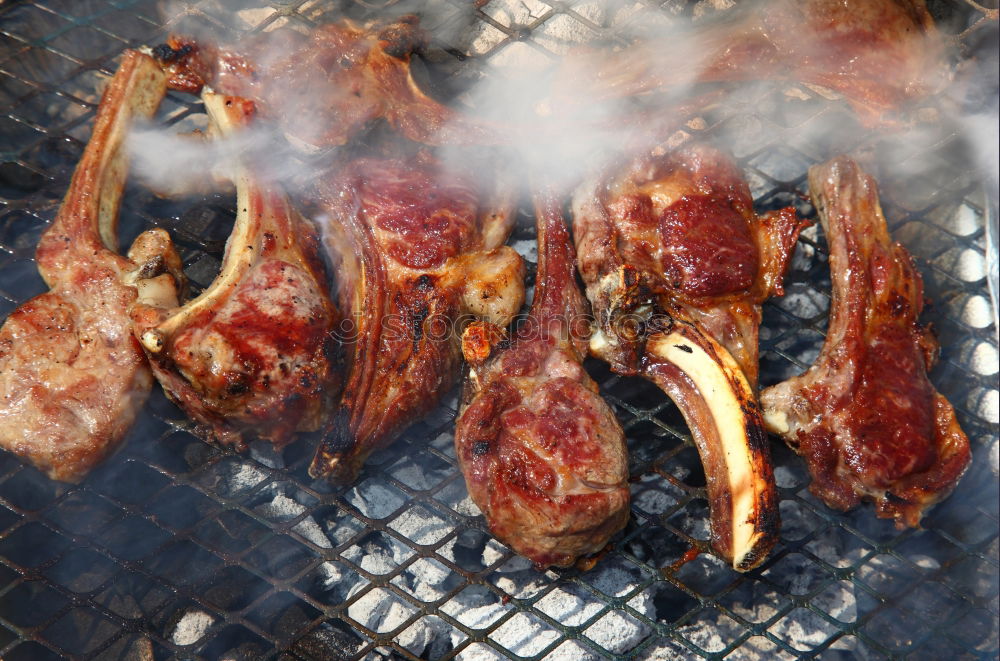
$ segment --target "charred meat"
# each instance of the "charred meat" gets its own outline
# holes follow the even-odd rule
[[[831,507],[845,511],[865,500],[874,501],[877,516],[894,519],[898,527],[917,526],[925,510],[951,492],[970,462],[970,446],[951,405],[931,384],[926,374],[936,359],[938,346],[929,329],[917,321],[923,306],[923,282],[906,248],[890,239],[874,180],[849,158],[841,157],[809,170],[810,192],[829,241],[833,296],[828,334],[816,363],[803,374],[762,391],[761,399],[768,427],[805,458],[813,479],[810,490]]]
[[[756,397],[760,304],[769,296],[782,293],[781,282],[802,224],[790,208],[757,217],[747,186],[733,162],[713,148],[697,145],[671,151],[655,150],[616,172],[596,175],[577,190],[572,201],[578,265],[597,319],[590,352],[606,361],[619,374],[640,375],[654,382],[675,401],[688,423],[706,471],[713,547],[736,568],[745,571],[760,563],[776,540],[778,527],[777,501],[766,437]]]
[[[259,176],[250,163],[236,162],[232,174],[237,190],[237,217],[226,247],[220,274],[206,290],[180,308],[141,298],[133,312],[135,333],[150,358],[154,372],[166,394],[199,424],[200,431],[211,440],[241,448],[247,437],[257,436],[280,446],[292,440],[296,431],[312,431],[321,427],[335,397],[340,374],[336,366],[336,342],[333,332],[340,317],[328,295],[325,273],[319,254],[319,241],[312,226],[297,213],[277,185]],[[253,120],[254,104],[244,99],[206,92],[203,97],[214,132],[226,137],[246,128]]]
[[[503,330],[484,321],[469,325],[463,337],[463,352],[469,365],[462,410],[456,427],[456,451],[472,500],[478,505],[494,535],[540,567],[569,566],[581,556],[601,550],[629,518],[629,499],[627,453],[622,428],[581,364],[586,355],[588,331],[587,304],[576,284],[574,252],[561,210],[561,202],[551,194],[539,193],[535,204],[539,262],[535,293],[528,319],[510,341]]]
[[[152,230],[138,237],[127,259],[116,252],[118,214],[128,166],[124,140],[134,120],[153,116],[166,90],[166,78],[153,58],[127,50],[101,101],[92,134],[56,218],[43,235],[36,253],[37,268],[51,290],[17,307],[0,329],[0,446],[24,458],[55,480],[77,482],[119,446],[149,394],[153,378],[141,349],[132,335],[128,312],[137,296],[137,287],[150,298],[176,305],[180,261],[164,230]]]
[[[338,275],[338,301],[348,317],[342,333],[349,367],[344,392],[331,429],[312,462],[310,473],[339,482],[352,482],[369,453],[392,442],[404,428],[437,406],[442,396],[454,385],[460,373],[462,329],[475,318],[484,319],[504,328],[522,306],[524,295],[522,260],[513,249],[503,245],[512,227],[513,189],[500,174],[495,176],[493,190],[483,191],[459,173],[449,171],[433,156],[422,153],[410,156],[362,157],[350,160],[321,184],[316,196],[327,245]]]

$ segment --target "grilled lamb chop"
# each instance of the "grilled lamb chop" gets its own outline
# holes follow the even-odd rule
[[[485,515],[492,534],[540,567],[572,565],[580,556],[600,551],[627,522],[629,497],[627,455],[623,430],[581,364],[586,354],[588,327],[586,303],[576,284],[573,247],[556,197],[539,193],[535,203],[539,261],[535,293],[528,321],[510,341],[503,330],[484,321],[471,324],[463,334],[463,352],[470,367],[455,437],[456,453],[472,498]]]
[[[764,3],[752,3],[745,10],[715,24],[666,39],[660,33],[654,41],[640,43],[615,53],[595,52],[568,58],[557,78],[557,98],[586,99],[588,105],[606,98],[627,96],[703,82],[729,82],[771,79],[800,81],[823,86],[844,95],[866,122],[874,123],[907,101],[940,91],[949,78],[944,55],[944,42],[922,0],[772,0]]]
[[[235,163],[233,176],[237,191],[237,218],[227,243],[221,271],[213,283],[196,298],[181,307],[164,306],[155,301],[140,300],[133,310],[134,330],[150,358],[153,369],[166,394],[200,425],[200,431],[217,442],[243,448],[246,435],[258,436],[280,446],[291,441],[296,431],[312,431],[321,427],[337,391],[336,344],[333,333],[340,316],[326,293],[325,272],[318,253],[319,243],[312,226],[295,211],[278,186],[260,177],[248,163]],[[202,96],[215,132],[225,136],[245,129],[252,121],[254,104],[244,99],[206,92]]]
[[[929,329],[917,322],[923,306],[923,282],[907,250],[889,237],[874,180],[844,156],[809,170],[810,192],[829,241],[833,294],[828,333],[817,362],[803,374],[762,391],[761,400],[768,426],[806,459],[813,480],[810,490],[831,507],[845,511],[866,499],[874,501],[877,517],[894,519],[898,527],[917,526],[924,511],[951,492],[970,462],[970,447],[950,403],[930,384],[926,373],[936,359],[938,346]]]
[[[756,217],[748,188],[734,164],[716,150],[703,146],[691,146],[672,152],[653,151],[614,175],[598,175],[579,188],[573,199],[574,227],[579,268],[598,324],[589,344],[591,353],[607,361],[615,373],[642,376],[654,382],[675,401],[689,425],[706,472],[713,548],[737,569],[746,571],[760,563],[776,540],[778,525],[777,502],[767,441],[755,395],[761,302],[771,295],[782,294],[781,281],[802,224],[790,208]]]
[[[262,112],[280,123],[281,129],[292,142],[309,150],[342,145],[376,118],[385,118],[400,134],[423,144],[495,144],[499,135],[485,123],[465,116],[431,99],[420,89],[410,74],[410,53],[424,46],[427,39],[415,16],[403,16],[390,23],[374,23],[361,27],[348,20],[317,26],[308,36],[288,29],[261,34],[232,46],[208,44],[177,36],[156,50],[170,73],[171,88],[196,93],[206,84],[219,92],[251,99],[258,103]]]
[[[135,118],[148,119],[154,114],[166,90],[165,77],[154,60],[136,51],[126,51],[101,101],[92,134],[56,218],[42,236],[35,256],[39,271],[51,290],[24,303],[10,315],[0,332],[0,446],[28,460],[54,480],[77,482],[119,446],[151,390],[152,379],[146,360],[131,333],[128,310],[137,297],[137,277],[146,296],[176,305],[177,283],[164,269],[179,275],[180,261],[164,231],[154,229],[138,237],[127,259],[116,253],[118,213],[128,168],[124,140]]]
[[[350,160],[320,185],[316,195],[324,225],[325,240],[338,274],[339,302],[352,325],[343,332],[350,366],[339,410],[310,467],[310,474],[342,483],[353,481],[369,453],[392,442],[405,427],[434,408],[458,378],[461,355],[460,338],[463,326],[478,317],[503,327],[508,324],[524,302],[523,263],[517,253],[503,244],[512,227],[513,189],[497,175],[494,191],[483,193],[461,175],[447,171],[435,158],[423,153],[414,156],[364,157]]]

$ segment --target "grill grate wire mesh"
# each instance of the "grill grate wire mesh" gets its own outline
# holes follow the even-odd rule
[[[810,88],[753,90],[687,126],[686,133],[725,142],[746,173],[759,209],[795,204],[807,214],[805,169],[837,149],[868,150],[887,165],[880,175],[891,232],[917,256],[933,304],[926,314],[942,338],[942,358],[932,380],[954,404],[974,447],[974,464],[952,497],[929,513],[921,530],[898,531],[865,508],[846,514],[831,512],[809,494],[804,466],[788,449],[773,444],[783,523],[782,539],[762,568],[739,576],[705,553],[690,560],[689,548],[705,549],[707,506],[699,460],[676,408],[647,383],[613,376],[601,364],[588,365],[627,430],[633,479],[633,518],[595,569],[538,572],[490,537],[468,498],[451,447],[456,395],[369,463],[356,485],[336,489],[307,478],[311,444],[300,440],[279,457],[260,447],[244,457],[209,446],[190,434],[188,421],[156,390],[124,449],[77,487],[53,483],[5,453],[0,455],[0,659],[377,659],[381,658],[538,659],[996,658],[998,645],[997,333],[982,263],[986,198],[962,141],[948,125],[926,141],[889,151],[878,134],[847,128],[836,136],[801,128],[846,113],[842,104]],[[89,133],[100,88],[124,47],[161,42],[173,25],[163,25],[158,3],[147,0],[37,0],[0,4],[0,315],[45,289],[32,260],[38,237],[55,212]],[[604,37],[616,34],[588,2],[486,3],[439,0],[441,25],[426,26],[450,39],[435,42],[426,57],[427,76],[443,94],[458,93],[485,63],[516,59],[518,50],[542,53],[559,21]],[[827,322],[829,279],[821,231],[812,227],[801,240],[784,298],[766,304],[762,334],[762,382],[773,383],[805,368],[817,354]],[[204,288],[214,276],[234,212],[227,195],[166,202],[135,186],[128,189],[122,215],[122,246],[149,225],[163,225],[176,237],[193,283]],[[246,2],[179,2],[182,22],[232,31],[259,30],[279,21],[311,23],[328,15],[362,17],[383,9],[413,9],[390,0],[331,3],[291,0],[250,8]],[[170,93],[160,112],[166,123],[186,126],[202,112],[196,100]],[[989,9],[954,0],[944,15],[961,17],[961,27],[989,20]],[[513,245],[531,257],[533,233],[530,213],[522,209]],[[685,21],[693,4],[671,0],[644,10]],[[892,178],[895,164],[929,163],[901,181]]]

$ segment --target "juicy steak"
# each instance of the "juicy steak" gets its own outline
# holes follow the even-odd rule
[[[654,150],[615,172],[598,174],[578,189],[572,201],[578,265],[597,319],[589,351],[604,360],[619,374],[640,375],[654,382],[675,401],[688,423],[705,468],[711,512],[713,548],[740,570],[749,569],[762,561],[778,536],[777,502],[767,441],[756,399],[760,305],[768,296],[781,293],[781,280],[802,224],[790,208],[757,217],[747,186],[732,162],[713,148],[697,145],[671,151]]]
[[[137,297],[136,277],[146,277],[146,295],[177,304],[174,276],[159,273],[166,267],[179,267],[179,260],[163,230],[151,230],[137,239],[129,260],[116,253],[118,213],[128,168],[124,140],[135,118],[150,119],[166,91],[165,77],[153,59],[136,51],[127,50],[101,101],[92,134],[56,218],[43,235],[36,253],[37,268],[51,290],[19,306],[0,329],[0,446],[19,455],[56,480],[77,482],[119,446],[149,394],[152,378],[143,353],[133,337],[127,311]]]
[[[804,374],[764,390],[761,400],[769,427],[805,458],[813,479],[810,490],[832,508],[847,510],[865,499],[874,501],[877,516],[894,519],[899,527],[917,526],[925,510],[951,492],[970,462],[969,441],[959,427],[952,406],[930,383],[926,374],[937,356],[937,343],[928,329],[917,321],[923,306],[923,282],[906,248],[890,240],[874,180],[844,156],[809,170],[810,190],[829,242],[833,294],[828,335],[816,363]]]
[[[262,438],[280,446],[293,440],[296,431],[314,431],[322,426],[338,391],[339,378],[334,333],[340,316],[327,294],[326,275],[318,252],[319,244],[313,227],[296,212],[277,185],[260,177],[250,163],[233,163],[237,193],[237,218],[227,243],[221,271],[213,283],[196,298],[179,308],[141,300],[134,310],[135,333],[148,353],[153,369],[166,394],[200,425],[200,431],[212,440],[242,448],[248,435]],[[205,92],[203,98],[215,131],[229,136],[249,126],[255,110],[252,103],[243,99]]]
[[[523,262],[514,250],[503,245],[512,227],[513,190],[498,173],[493,191],[482,191],[461,174],[447,171],[435,157],[422,153],[415,156],[363,157],[349,161],[321,183],[316,195],[327,247],[337,270],[340,307],[349,315],[343,334],[349,365],[345,388],[330,431],[313,460],[310,473],[340,482],[352,481],[370,452],[393,441],[405,427],[434,408],[458,379],[461,357],[460,336],[465,325],[477,317],[505,327],[524,303]]]
[[[622,429],[581,364],[586,354],[587,305],[575,282],[574,250],[556,197],[538,193],[536,211],[539,264],[534,298],[528,320],[510,341],[501,328],[478,321],[465,330],[462,349],[470,367],[455,437],[456,451],[471,496],[485,516],[492,534],[540,567],[569,566],[581,556],[602,550],[612,535],[624,527],[629,515],[627,450]]]

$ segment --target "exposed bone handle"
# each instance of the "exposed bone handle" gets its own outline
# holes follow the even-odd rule
[[[502,246],[493,250],[470,253],[463,256],[462,260],[464,269],[455,273],[462,276],[461,297],[463,311],[501,327],[507,326],[520,309],[524,302],[525,292],[523,283],[525,272],[524,262],[518,253],[508,246]]]
[[[718,343],[691,324],[678,322],[670,331],[651,335],[647,342],[643,373],[659,385],[677,404],[689,425],[705,469],[709,499],[713,547],[739,571],[748,571],[761,563],[777,539],[779,516],[773,473],[762,417],[752,389],[732,356]]]
[[[91,137],[73,174],[72,180],[57,216],[41,237],[36,254],[40,273],[50,288],[85,255],[88,262],[100,254],[117,261],[120,269],[127,271],[130,266],[117,254],[119,209],[129,166],[129,154],[125,146],[127,135],[137,119],[150,119],[155,113],[166,91],[166,78],[155,60],[135,50],[126,50],[118,70],[103,95]]]
[[[211,285],[198,296],[181,307],[175,309],[157,325],[154,332],[147,330],[140,335],[140,340],[145,348],[154,353],[160,351],[170,337],[200,310],[210,308],[218,300],[227,296],[240,282],[256,261],[260,250],[260,239],[268,219],[263,209],[263,196],[252,192],[253,185],[250,176],[241,165],[236,168],[237,206],[238,211],[233,230],[228,240],[221,272]],[[214,130],[223,136],[234,134],[248,124],[254,112],[253,104],[243,99],[206,91],[201,95]]]

